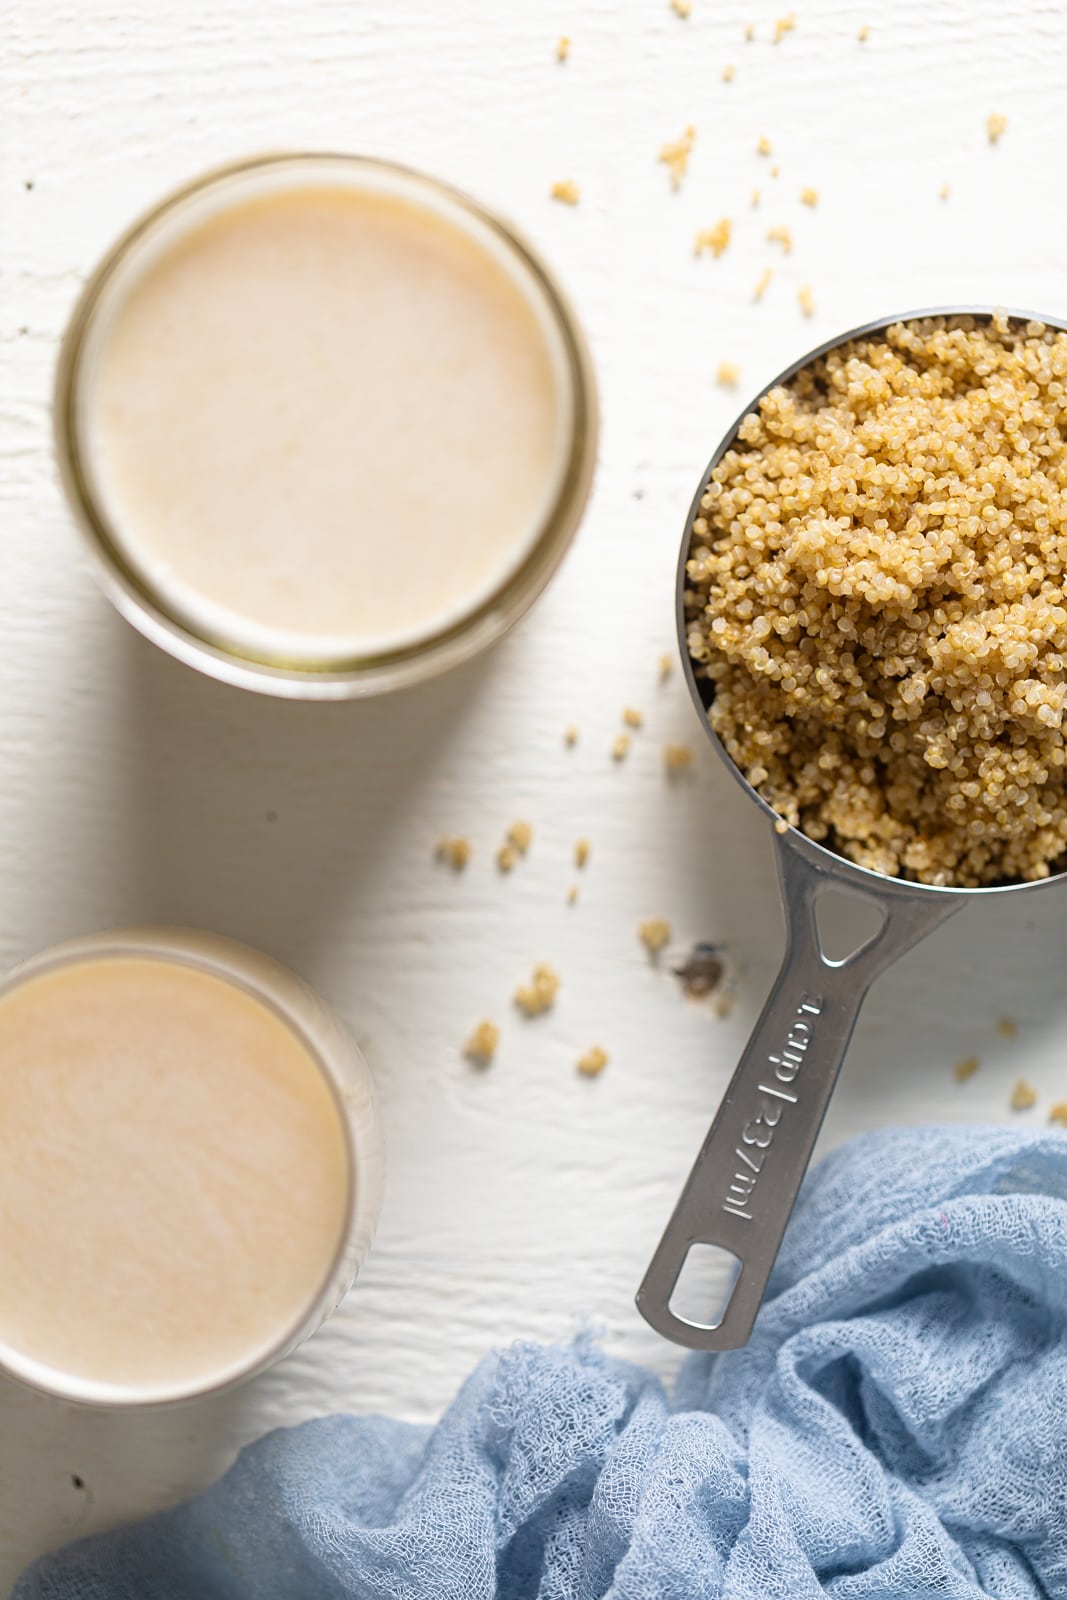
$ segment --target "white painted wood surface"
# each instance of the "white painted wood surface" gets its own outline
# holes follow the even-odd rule
[[[636,1317],[632,1294],[774,970],[781,932],[766,828],[702,746],[693,780],[672,787],[661,772],[663,742],[701,738],[679,678],[660,686],[656,658],[673,647],[671,582],[684,512],[703,463],[742,399],[714,386],[719,361],[739,362],[748,392],[820,338],[886,312],[955,300],[1067,310],[1067,231],[1056,178],[1063,140],[1064,20],[1057,0],[797,1],[797,28],[774,46],[770,7],[737,0],[697,0],[683,22],[665,0],[532,0],[488,7],[480,0],[309,0],[29,1],[8,17],[3,61],[0,525],[2,529],[0,958],[6,963],[66,935],[135,919],[196,923],[260,944],[314,980],[350,1020],[378,1075],[391,1147],[390,1187],[376,1251],[339,1317],[284,1367],[224,1401],[141,1418],[81,1413],[0,1384],[0,1581],[56,1542],[173,1501],[214,1477],[244,1439],[335,1407],[434,1417],[475,1359],[500,1340],[561,1338],[588,1319],[615,1348],[670,1375],[680,1358]],[[601,475],[576,549],[530,618],[488,658],[427,689],[373,704],[328,708],[271,703],[203,681],[139,641],[96,594],[54,481],[48,397],[58,338],[83,274],[136,211],[200,169],[252,151],[298,147],[372,150],[439,171],[515,217],[557,264],[589,328],[603,391]],[[1048,1102],[1067,1095],[1062,948],[1067,895],[1052,891],[967,912],[886,977],[868,1005],[824,1136],[828,1143],[887,1121],[1007,1120],[1010,1085],[1024,1071]],[[648,915],[669,916],[680,945],[701,937],[728,942],[739,970],[739,1004],[726,1022],[682,999],[669,971],[651,969],[633,930]],[[524,1024],[508,996],[538,958],[556,963],[565,985],[552,1015]],[[483,1014],[503,1024],[499,1061],[485,1074],[464,1064],[458,1044]],[[491,852],[516,816],[536,826],[532,854],[508,880],[494,873]],[[698,131],[689,172],[676,194],[656,153],[691,122]],[[434,866],[433,843],[446,830],[470,834],[476,855],[462,877]],[[695,231],[732,216],[735,238],[721,261],[693,258]],[[647,715],[628,762],[614,766],[607,752],[628,702]],[[565,906],[574,838],[593,841],[577,907]],[[575,1056],[596,1041],[612,1053],[600,1080],[578,1079]],[[550,202],[549,184],[571,176],[582,186],[577,209]],[[966,1087],[953,1082],[951,1064],[975,1052],[983,1067]],[[763,236],[779,222],[794,231],[788,259]],[[984,128],[994,110],[1010,120],[996,148]],[[795,296],[809,282],[819,310],[805,321]],[[751,293],[766,264],[776,273],[762,304]],[[1002,1014],[1020,1019],[1016,1041],[997,1036]],[[582,742],[568,754],[560,735],[573,720]],[[568,62],[554,59],[559,34],[574,41]],[[803,185],[819,189],[816,211],[799,204]]]

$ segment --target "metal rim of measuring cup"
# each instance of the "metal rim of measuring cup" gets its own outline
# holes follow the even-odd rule
[[[423,682],[471,659],[499,640],[532,606],[559,567],[580,525],[592,489],[599,433],[599,405],[592,356],[576,312],[551,268],[515,226],[466,192],[437,177],[401,163],[357,153],[306,150],[266,153],[210,170],[170,193],[136,220],[109,249],[90,276],[72,312],[61,344],[53,391],[53,430],[58,471],[68,504],[92,560],[98,582],[117,611],[143,635],[173,657],[221,682],[278,698],[331,701],[370,697]],[[255,656],[224,639],[203,634],[181,619],[124,557],[91,490],[83,459],[77,408],[83,349],[95,311],[111,278],[125,260],[171,214],[216,189],[274,170],[302,166],[335,166],[349,173],[369,170],[434,196],[464,213],[503,244],[540,292],[561,341],[574,413],[569,452],[554,501],[525,560],[500,588],[467,616],[421,642],[374,655],[307,665]]]
[[[695,1350],[714,1351],[737,1348],[748,1340],[864,998],[874,980],[929,932],[977,897],[1045,887],[1064,878],[1067,868],[1044,879],[959,889],[892,878],[856,864],[790,826],[780,832],[781,820],[732,760],[708,718],[713,695],[704,693],[688,648],[685,594],[693,525],[714,470],[737,439],[739,426],[765,395],[840,346],[898,325],[938,317],[990,321],[1000,308],[967,306],[923,309],[869,322],[827,341],[794,362],[761,389],[727,431],[706,468],[687,515],[677,572],[676,621],[684,677],[714,749],[741,788],[771,822],[787,936],[782,966],[637,1294],[637,1306],[647,1321],[665,1337]],[[693,1246],[709,1247],[733,1259],[733,1278],[717,1320],[697,1323],[672,1310],[670,1302]],[[822,952],[816,920],[817,899],[829,888],[876,905],[882,925],[844,959],[832,960]],[[1067,331],[1067,321],[1006,309],[1008,320]]]

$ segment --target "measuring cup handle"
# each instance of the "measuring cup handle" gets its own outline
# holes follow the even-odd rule
[[[824,854],[798,833],[774,836],[788,934],[783,964],[639,1290],[636,1306],[662,1336],[694,1349],[716,1351],[741,1347],[748,1339],[866,992],[880,973],[965,903],[962,894],[924,890],[884,878],[867,893],[846,870],[836,871]],[[690,1248],[694,1243],[716,1247],[735,1257],[735,1280],[717,1323],[689,1322],[671,1310],[670,1302]],[[830,889],[874,902],[884,916],[880,928],[846,958],[834,962],[823,953],[818,932],[815,907],[820,894]]]

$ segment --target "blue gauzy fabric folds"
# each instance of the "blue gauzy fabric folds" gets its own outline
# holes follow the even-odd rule
[[[827,1159],[807,1182],[752,1342],[743,1352],[688,1359],[672,1401],[651,1374],[604,1356],[588,1341],[564,1349],[521,1345],[483,1360],[437,1427],[418,1427],[378,1417],[335,1416],[276,1432],[244,1451],[229,1474],[197,1500],[145,1522],[84,1541],[37,1564],[17,1585],[14,1600],[638,1600],[798,1600],[830,1594],[838,1600],[1067,1596],[1067,1136],[992,1129],[933,1128],[868,1134]]]

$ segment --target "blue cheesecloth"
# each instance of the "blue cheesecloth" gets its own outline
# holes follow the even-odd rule
[[[199,1499],[140,1523],[84,1540],[34,1565],[17,1584],[12,1600],[651,1600],[800,1600],[829,1594],[837,1600],[1067,1596],[1067,1135],[992,1128],[933,1128],[872,1132],[828,1157],[807,1180],[751,1342],[741,1352],[687,1358],[672,1399],[652,1374],[604,1355],[588,1338],[563,1348],[520,1344],[484,1359],[436,1427],[375,1417],[332,1416],[275,1432],[243,1451],[233,1468]]]

